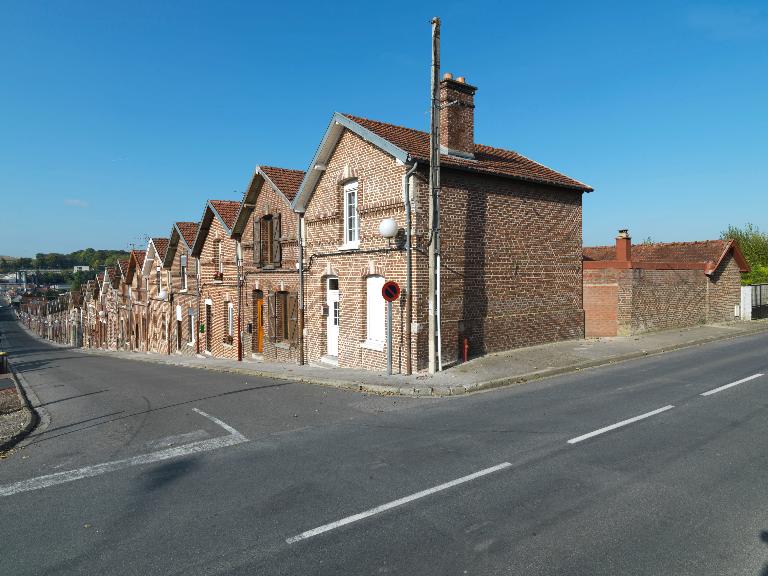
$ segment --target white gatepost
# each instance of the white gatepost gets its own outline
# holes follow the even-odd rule
[[[741,286],[740,316],[741,320],[748,321],[752,319],[752,286]]]

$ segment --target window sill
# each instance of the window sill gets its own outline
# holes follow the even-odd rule
[[[179,294],[184,294],[188,293],[188,289],[180,289],[179,292]]]
[[[291,348],[291,344],[289,342],[285,341],[280,341],[282,342],[277,342],[274,344],[276,348],[285,350],[289,350]]]
[[[340,251],[348,251],[359,250],[359,246],[360,242],[358,241],[354,241],[356,242],[349,242],[342,245],[338,247],[339,252]]]
[[[360,347],[363,348],[372,350],[380,352],[383,352],[385,348],[384,342],[377,341],[373,340],[366,340],[360,343]]]

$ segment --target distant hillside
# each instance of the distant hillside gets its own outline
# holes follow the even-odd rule
[[[74,266],[89,266],[94,274],[105,267],[115,265],[118,260],[129,258],[129,253],[123,250],[99,250],[88,248],[67,254],[57,253],[38,253],[34,258],[18,257],[0,257],[0,272],[12,272],[22,269],[61,269],[71,275]]]

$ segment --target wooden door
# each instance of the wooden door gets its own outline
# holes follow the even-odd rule
[[[206,303],[206,334],[205,332],[206,349],[208,352],[212,352],[212,334],[213,330],[212,305]]]
[[[264,307],[263,292],[259,291],[254,291],[253,296],[253,323],[252,346],[252,351],[255,353],[263,353],[264,329]]]

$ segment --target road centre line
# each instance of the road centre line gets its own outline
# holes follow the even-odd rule
[[[200,453],[247,442],[247,438],[220,420],[202,411],[195,408],[194,411],[214,422],[229,432],[228,435],[171,448],[129,458],[90,466],[82,468],[38,477],[6,485],[0,487],[0,498],[49,487],[124,469],[135,466],[148,464],[192,454]]]
[[[569,444],[574,444],[590,438],[604,433],[627,425],[641,420],[661,413],[674,408],[674,405],[668,405],[659,409],[625,420],[605,427],[594,431],[571,439],[566,442]]]
[[[765,374],[759,373],[719,387],[700,394],[702,396],[708,396],[724,390],[755,379],[763,376]]]
[[[335,529],[343,526],[375,515],[430,495],[496,472],[512,466],[508,461],[500,464],[419,492],[410,495],[342,519],[304,532],[296,536],[285,539],[287,544],[292,544]]]

